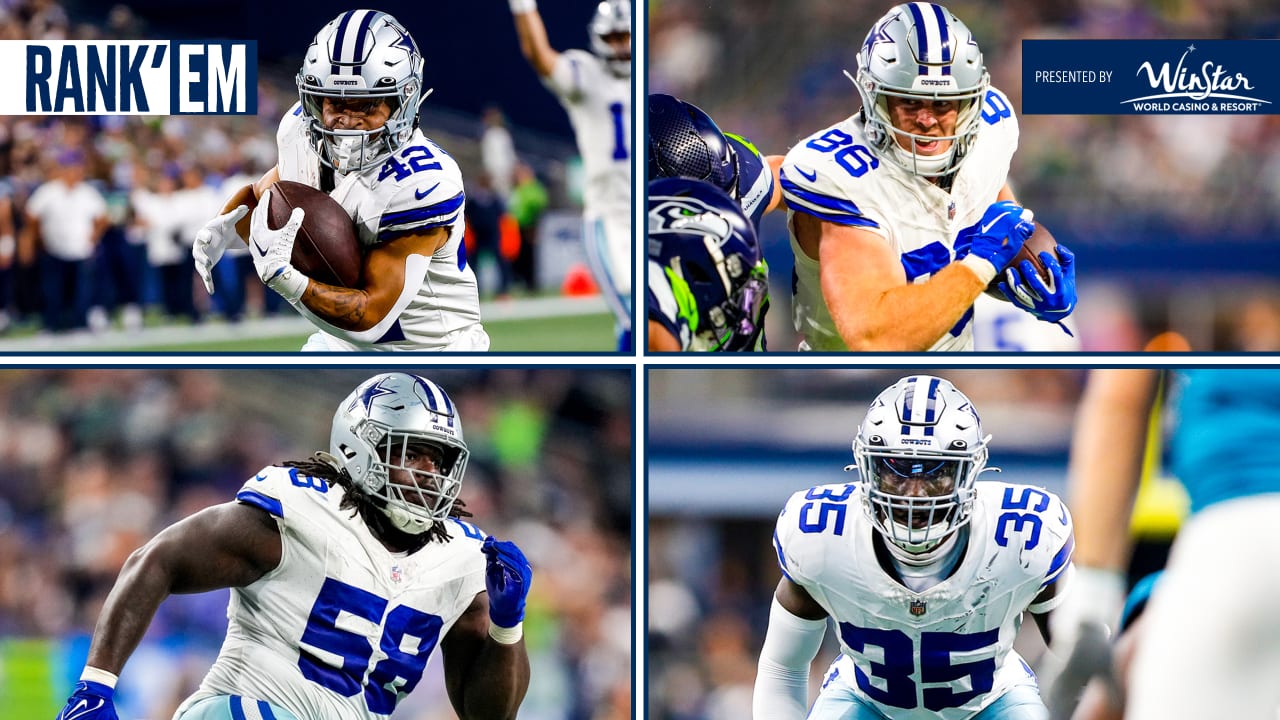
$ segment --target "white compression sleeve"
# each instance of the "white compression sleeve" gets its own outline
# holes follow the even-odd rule
[[[760,656],[753,696],[753,717],[774,720],[803,720],[807,712],[808,681],[810,666],[820,647],[826,630],[826,620],[809,620],[798,617],[784,608],[775,598],[772,603],[767,634]]]

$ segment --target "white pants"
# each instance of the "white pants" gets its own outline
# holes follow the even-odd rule
[[[405,347],[389,348],[381,348],[357,345],[320,331],[311,335],[301,349],[302,352],[362,352],[386,350],[461,352],[482,352],[490,350],[490,339],[482,325],[478,323],[455,334],[443,348],[409,348]]]
[[[632,327],[632,280],[634,273],[630,218],[588,218],[584,219],[584,242],[589,266],[603,296],[613,313],[620,331],[629,331]]]
[[[238,696],[219,695],[200,699],[189,698],[176,710],[173,720],[298,720],[296,716],[280,707],[272,705],[264,701]]]
[[[1142,632],[1131,673],[1126,720],[1203,720],[1214,718],[1237,720],[1276,720],[1280,697],[1280,614],[1276,605],[1280,594],[1280,545],[1275,528],[1280,515],[1280,493],[1242,498],[1215,504],[1188,519],[1176,540],[1168,564],[1145,611]]]

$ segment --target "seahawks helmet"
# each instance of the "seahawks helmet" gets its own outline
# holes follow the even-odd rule
[[[864,509],[875,527],[889,542],[915,557],[928,553],[970,520],[977,478],[986,465],[989,435],[984,435],[977,412],[967,397],[946,380],[924,375],[905,377],[878,395],[872,402],[853,442],[853,454],[863,482]]]
[[[631,0],[602,0],[597,7],[595,14],[588,27],[591,39],[591,51],[603,60],[611,72],[617,77],[629,77],[632,71],[632,53],[630,47],[624,52],[616,50],[606,41],[609,35],[626,34],[629,38],[632,32],[631,9]]]
[[[933,3],[911,2],[893,7],[869,32],[858,55],[858,70],[854,81],[861,97],[866,131],[879,156],[921,176],[936,177],[949,174],[957,170],[969,151],[979,130],[981,107],[990,82],[980,50],[969,29],[946,8]],[[924,101],[953,100],[958,102],[958,115],[954,135],[934,137],[920,136],[894,128],[890,118],[887,101],[890,96]],[[952,140],[950,148],[939,156],[925,156],[915,152],[917,141]],[[905,149],[894,140],[897,135],[909,139],[911,150]]]
[[[357,490],[382,501],[381,508],[395,527],[406,533],[421,534],[447,518],[459,492],[469,456],[456,406],[441,387],[426,379],[412,374],[394,372],[371,377],[354,390],[337,408],[331,429],[330,452],[337,464],[348,473]],[[407,467],[411,457],[425,455],[436,457],[437,472]],[[407,472],[407,482],[397,482],[391,475],[395,469]]]
[[[767,268],[753,227],[736,202],[721,190],[706,182],[682,178],[662,178],[648,183],[648,258],[660,267],[670,282],[682,316],[689,323],[692,334],[692,351],[753,351],[763,330],[768,304]]]
[[[648,180],[663,177],[681,177],[707,181],[728,193],[733,199],[738,199],[738,161],[736,152],[713,120],[698,107],[667,94],[650,94],[648,100]]]
[[[373,10],[363,9],[344,12],[319,31],[307,51],[296,81],[311,143],[323,164],[339,172],[360,172],[380,164],[406,142],[414,131],[419,107],[423,99],[423,58],[408,31],[391,15]],[[390,106],[390,116],[383,127],[370,130],[326,128],[321,111],[325,100],[365,101],[373,105],[385,100]]]

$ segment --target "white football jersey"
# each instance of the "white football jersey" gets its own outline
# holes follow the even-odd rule
[[[1007,97],[992,87],[985,96],[978,134],[954,180],[950,193],[891,162],[882,162],[873,152],[858,114],[814,134],[792,148],[786,156],[781,172],[783,192],[791,212],[805,212],[827,222],[869,230],[883,237],[900,257],[908,282],[923,282],[957,258],[957,249],[967,252],[967,238],[1004,185],[1018,139],[1018,125]],[[795,327],[803,336],[802,350],[843,351],[848,349],[835,328],[821,290],[819,263],[802,252],[792,233],[791,245],[796,260],[793,307]],[[929,349],[934,350],[973,350],[971,310]]]
[[[479,299],[475,275],[467,260],[463,239],[465,233],[463,180],[456,161],[418,130],[384,163],[361,173],[335,174],[335,187],[329,194],[347,210],[355,223],[359,242],[368,247],[406,233],[426,231],[443,225],[450,228],[448,241],[431,257],[409,255],[405,270],[405,290],[389,314],[373,328],[361,332],[341,330],[320,319],[299,303],[294,306],[331,339],[329,346],[361,350],[445,350],[462,338],[471,337],[480,327]],[[278,169],[280,178],[320,188],[321,166],[307,135],[307,118],[297,102],[280,123],[277,139],[279,151]]]
[[[1035,487],[988,481],[978,481],[965,553],[947,580],[916,594],[884,570],[872,540],[876,531],[864,508],[860,483],[818,486],[792,495],[778,519],[774,542],[784,575],[802,587],[831,615],[838,633],[848,685],[891,720],[962,720],[973,716],[1012,687],[1034,675],[1012,646],[1025,609],[1043,613],[1056,605],[1066,589],[1061,587],[1053,599],[1033,606],[1033,600],[1045,588],[1068,575],[1073,547],[1072,523],[1065,505],[1055,495]]]
[[[266,701],[310,720],[386,719],[399,701],[416,687],[435,648],[479,593],[485,591],[485,559],[481,551],[483,533],[468,523],[452,520],[445,523],[450,535],[448,543],[432,542],[412,554],[389,552],[350,509],[339,510],[344,489],[290,468],[268,467],[243,485],[236,499],[272,513],[279,525],[282,547],[280,566],[249,586],[234,589],[228,610],[229,628],[219,655],[196,694],[183,705],[214,695],[239,695]]]
[[[575,132],[584,168],[584,214],[588,220],[611,216],[627,218],[629,229],[631,213],[631,78],[615,76],[600,58],[584,50],[573,49],[562,52],[550,75],[543,82],[558,97],[565,108]]]

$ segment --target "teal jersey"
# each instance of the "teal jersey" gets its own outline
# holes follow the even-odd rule
[[[1177,426],[1170,443],[1172,469],[1187,489],[1193,514],[1216,502],[1266,493],[1280,493],[1280,390],[1280,372],[1269,370],[1188,369],[1178,372]]]

